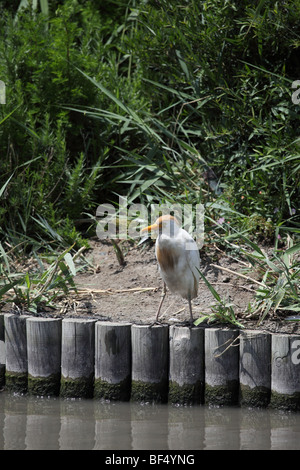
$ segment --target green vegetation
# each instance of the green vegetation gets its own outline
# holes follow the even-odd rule
[[[78,269],[75,265],[75,261],[81,254],[82,248],[73,256],[69,253],[70,249],[65,250],[62,254],[56,255],[53,262],[50,255],[47,260],[49,265],[46,270],[44,265],[46,260],[46,256],[43,261],[35,254],[39,267],[38,272],[29,273],[29,270],[25,273],[19,273],[13,268],[13,264],[3,249],[0,243],[0,251],[4,261],[0,265],[0,272],[4,282],[0,287],[0,299],[9,291],[13,292],[8,301],[13,303],[19,311],[27,310],[26,311],[36,315],[41,310],[56,308],[58,300],[65,294],[76,291],[76,287],[73,278],[82,267],[82,264]]]
[[[224,244],[244,244],[250,251],[242,254],[262,273],[263,285],[257,293],[256,309],[261,320],[272,310],[281,308],[299,310],[299,216],[300,182],[299,128],[300,104],[292,101],[292,83],[300,78],[300,1],[249,0],[245,1],[210,0],[202,1],[107,0],[25,1],[1,1],[0,10],[0,78],[5,84],[6,104],[0,104],[0,204],[1,295],[12,282],[16,292],[20,281],[29,290],[35,281],[24,275],[16,279],[10,261],[25,255],[52,253],[60,261],[71,245],[75,251],[88,245],[88,238],[95,233],[95,207],[104,202],[118,203],[118,195],[127,196],[129,203],[202,203],[205,207],[205,229],[207,239]],[[217,316],[235,322],[232,306],[218,298]],[[262,242],[274,247],[272,254],[267,256],[259,247]],[[38,280],[47,282],[42,272]]]

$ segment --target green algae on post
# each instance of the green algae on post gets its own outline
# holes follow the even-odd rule
[[[121,381],[117,383],[113,383],[109,382],[99,379],[95,379],[94,388],[94,398],[115,401],[129,401],[130,397],[131,385],[131,377],[129,376]]]
[[[239,383],[236,379],[231,381],[226,381],[221,385],[211,385],[205,384],[205,403],[218,406],[225,406],[234,405],[238,403],[238,391]]]
[[[51,374],[46,377],[41,377],[28,375],[28,393],[32,395],[39,396],[58,396],[60,389],[60,372],[55,374]]]
[[[26,394],[28,389],[28,375],[26,371],[26,373],[10,372],[6,371],[5,376],[5,389],[10,392],[20,394]]]
[[[197,381],[192,384],[186,384],[180,385],[176,382],[170,380],[169,384],[168,401],[173,404],[184,405],[190,405],[199,404],[203,402],[202,397],[204,389],[204,385],[202,381]]]
[[[166,380],[162,380],[161,382],[145,382],[136,380],[132,380],[131,389],[131,400],[134,401],[144,403],[166,403],[168,399],[167,391],[168,387],[168,384]]]
[[[70,378],[61,377],[60,386],[60,396],[64,398],[93,398],[93,385],[94,373],[89,377],[84,377],[72,379]]]
[[[271,392],[270,389],[262,386],[252,387],[247,386],[240,383],[240,394],[239,399],[242,406],[261,408],[267,407],[269,405]]]

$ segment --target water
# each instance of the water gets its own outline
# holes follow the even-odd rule
[[[300,449],[300,413],[291,413],[272,410],[237,408],[239,407],[212,408],[207,406],[179,407],[168,405],[156,405],[132,403],[109,403],[92,400],[69,400],[58,398],[42,398],[14,396],[5,392],[0,392],[0,450],[56,450],[165,450],[264,449],[288,449],[295,450]]]

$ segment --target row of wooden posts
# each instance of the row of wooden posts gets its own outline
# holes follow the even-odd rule
[[[257,407],[270,406],[292,410],[300,410],[300,335],[273,334],[256,330],[242,330],[226,328],[196,327],[158,325],[150,326],[125,323],[116,323],[77,318],[49,318],[10,314],[0,315],[0,386],[10,391],[44,396],[59,395],[63,397],[98,398],[110,400],[127,400],[181,404],[242,405]]]

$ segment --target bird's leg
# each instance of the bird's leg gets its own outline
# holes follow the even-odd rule
[[[162,296],[158,309],[156,316],[156,320],[155,320],[157,323],[158,319],[162,305],[166,294],[166,285],[164,281],[163,282],[163,292]]]
[[[189,297],[188,301],[189,305],[190,317],[190,322],[191,326],[193,326],[194,320],[193,321],[192,307],[191,300]]]

